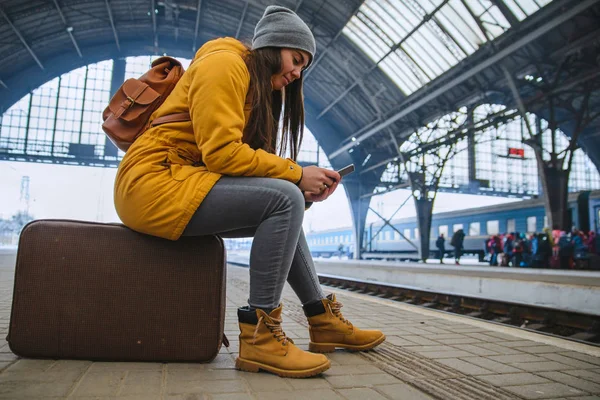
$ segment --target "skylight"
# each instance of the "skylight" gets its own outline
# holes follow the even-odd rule
[[[481,45],[497,37],[510,28],[510,24],[496,5],[496,1],[484,0],[366,0],[344,29],[344,33],[368,55],[399,87],[408,96],[455,65],[460,61],[477,50]],[[507,7],[519,21],[524,19],[552,0],[504,0]]]

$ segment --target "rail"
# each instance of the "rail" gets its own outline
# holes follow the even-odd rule
[[[600,347],[600,317],[586,314],[556,310],[548,308],[491,300],[469,297],[460,295],[428,291],[397,285],[387,285],[332,275],[318,274],[321,284],[346,290],[364,293],[370,295],[454,314],[459,314],[467,317],[486,320],[487,322],[511,326],[521,329]]]

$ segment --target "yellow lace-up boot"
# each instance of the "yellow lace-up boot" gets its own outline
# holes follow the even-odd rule
[[[308,304],[303,307],[310,326],[309,328],[310,336],[309,351],[314,352],[323,353],[332,352],[337,348],[343,348],[353,351],[370,350],[381,343],[385,340],[385,336],[380,330],[362,330],[353,326],[351,322],[345,319],[340,311],[342,304],[336,301],[335,294],[331,294],[320,301]]]
[[[281,326],[281,317],[282,307],[281,305],[269,314],[260,309],[250,310],[246,307],[238,309],[238,315],[240,330],[239,356],[236,360],[236,368],[249,372],[268,371],[280,376],[295,378],[309,377],[320,373],[330,368],[330,362],[324,355],[307,352],[296,347],[291,339],[287,337]]]

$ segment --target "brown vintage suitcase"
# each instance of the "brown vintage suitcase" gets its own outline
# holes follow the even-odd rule
[[[30,357],[125,361],[210,361],[217,355],[222,344],[225,312],[226,254],[222,239],[217,236],[183,237],[176,242],[137,233],[121,225],[62,220],[36,220],[24,227],[20,237],[15,272],[14,290],[8,340],[11,351],[20,356]]]

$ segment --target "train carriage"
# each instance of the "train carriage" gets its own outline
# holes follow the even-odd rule
[[[464,253],[478,256],[481,261],[485,254],[485,241],[493,234],[518,232],[529,234],[542,231],[547,225],[543,200],[538,198],[512,203],[434,214],[432,220],[430,239],[430,257],[439,257],[435,242],[439,234],[443,233],[446,238],[446,251],[451,252],[450,239],[455,231],[462,228],[466,235],[464,241]],[[420,243],[416,217],[391,220],[394,229],[380,222],[368,224],[364,234],[363,248],[362,258],[398,259],[418,258],[418,250]],[[318,232],[308,232],[307,238],[311,252],[315,257],[352,256],[354,252],[354,235],[351,227],[346,227]],[[569,206],[568,217],[571,226],[586,230],[594,230],[600,233],[600,191],[570,193],[568,202]]]

